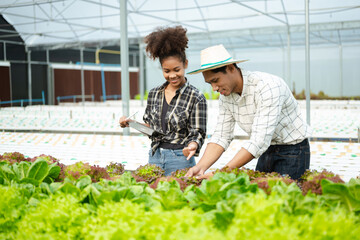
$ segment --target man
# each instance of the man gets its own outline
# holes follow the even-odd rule
[[[209,178],[213,173],[203,174],[207,169],[217,161],[230,144],[234,136],[235,121],[251,138],[244,142],[239,151],[226,166],[230,168],[238,168],[245,165],[254,158],[258,158],[256,170],[264,172],[277,172],[281,174],[287,174],[294,179],[298,179],[310,166],[310,150],[308,138],[311,134],[311,129],[302,118],[299,106],[285,82],[279,77],[264,72],[250,72],[241,70],[236,64],[247,60],[234,60],[222,44],[201,50],[201,68],[187,74],[194,74],[202,72],[205,82],[211,84],[213,90],[220,93],[219,104],[219,113],[216,128],[199,162],[189,170],[186,176],[199,176],[199,178]]]

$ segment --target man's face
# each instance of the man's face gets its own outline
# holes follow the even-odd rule
[[[228,96],[233,92],[235,92],[237,85],[235,72],[231,70],[230,71],[228,66],[226,69],[226,73],[220,72],[215,73],[210,70],[206,71],[203,72],[203,76],[206,82],[210,84],[211,84],[213,91],[218,91],[221,95]]]

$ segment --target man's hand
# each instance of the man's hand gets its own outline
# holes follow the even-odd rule
[[[188,160],[193,156],[194,156],[198,147],[198,144],[195,142],[190,142],[188,146],[184,148],[183,147],[183,152],[184,156],[187,156],[187,160]]]
[[[213,177],[214,173],[215,172],[209,172],[207,173],[197,177],[197,179],[211,179]]]
[[[200,175],[200,176],[204,174],[204,170],[200,169],[200,167],[198,167],[197,165],[189,169],[185,176],[186,177],[191,177]]]

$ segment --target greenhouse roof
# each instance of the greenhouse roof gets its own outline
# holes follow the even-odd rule
[[[283,47],[287,45],[288,32],[292,45],[305,45],[305,1],[293,0],[218,0],[214,1],[204,0],[130,0],[127,5],[128,15],[128,37],[131,43],[136,43],[158,26],[181,25],[187,28],[191,49],[196,50],[213,44],[224,43],[230,48],[245,47]],[[0,14],[15,28],[15,32],[1,27],[0,31],[3,39],[19,36],[23,39],[26,46],[34,48],[60,48],[87,45],[102,46],[119,44],[120,34],[120,0],[2,0],[0,4]],[[360,40],[360,2],[356,0],[341,1],[337,0],[319,0],[309,2],[310,40],[310,44],[333,44],[337,45],[346,44],[358,44]]]

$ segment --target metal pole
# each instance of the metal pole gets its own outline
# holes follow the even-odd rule
[[[129,113],[129,65],[128,42],[127,19],[127,1],[125,0],[120,0],[120,20],[121,38],[120,43],[121,49],[121,89],[122,101],[123,115],[128,117]],[[130,133],[129,128],[124,128],[123,130],[123,134],[125,135],[129,135]]]
[[[101,65],[101,73],[102,89],[103,100],[105,103],[107,99],[106,96],[106,91],[105,78],[103,66],[103,64],[99,64]]]
[[[31,69],[31,51],[29,50],[27,50],[27,54],[28,68],[28,91],[29,105],[32,105],[32,78],[31,74],[32,76]]]
[[[136,55],[134,52],[132,55],[132,66],[135,67],[136,65]]]
[[[83,55],[83,49],[85,48],[81,48],[80,50],[80,54],[81,68],[81,88],[82,102],[82,106],[84,106],[85,100],[85,89],[84,76]]]
[[[51,75],[50,59],[49,55],[49,51],[47,48],[46,52],[47,70],[47,94],[48,104],[50,105],[54,105],[54,100],[53,87],[53,83]]]
[[[6,43],[4,40],[3,45],[4,59],[5,62],[7,60],[6,51]]]
[[[143,44],[140,43],[139,46],[139,69],[140,91],[141,102],[141,106],[144,106],[144,84],[145,86],[144,81],[144,48]]]
[[[305,0],[305,12],[306,10],[305,17],[305,22],[306,36],[305,41],[306,45],[305,56],[305,69],[306,75],[305,73],[306,83],[306,106],[307,118],[307,122],[310,126],[310,60],[309,41],[309,0]]]

